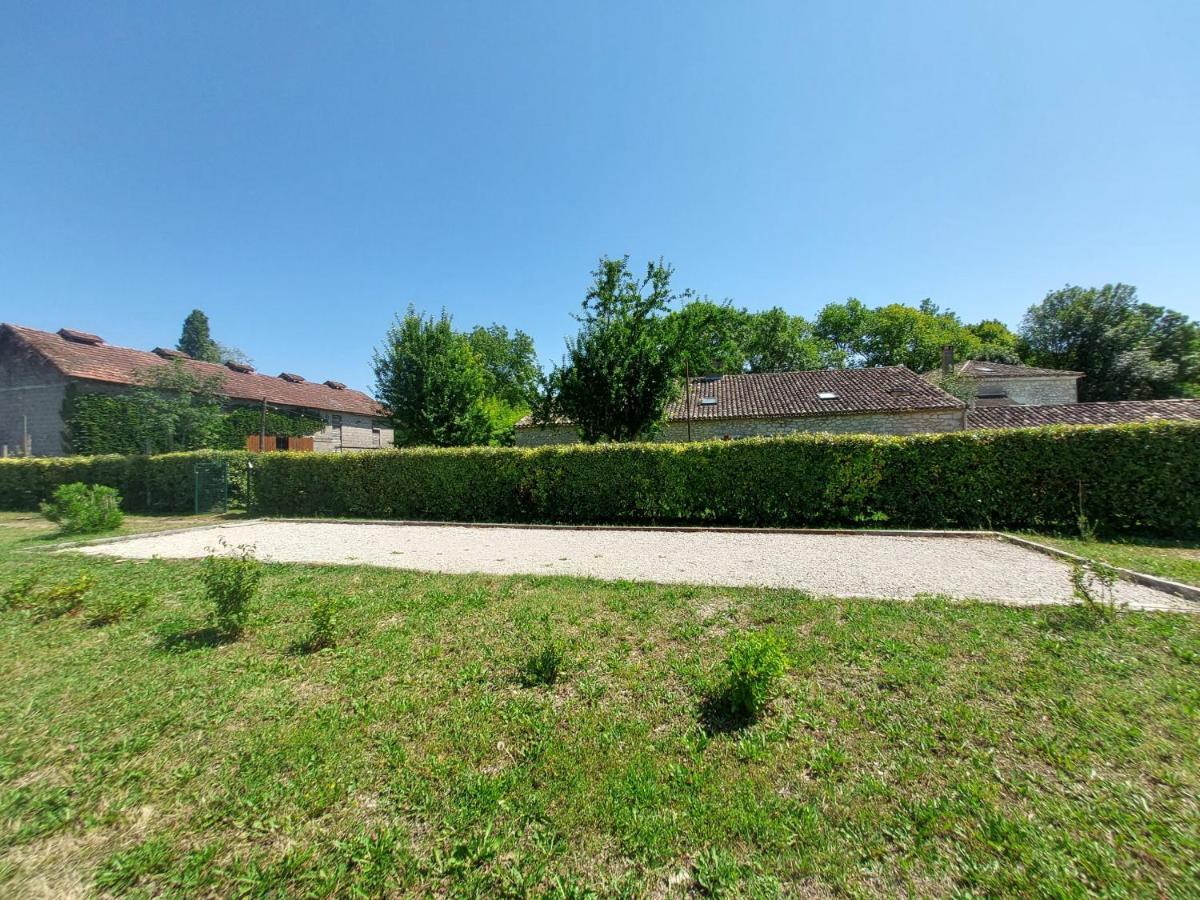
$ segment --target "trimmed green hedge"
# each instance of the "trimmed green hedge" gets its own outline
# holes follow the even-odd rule
[[[47,500],[59,485],[77,482],[115,487],[122,495],[122,507],[126,512],[189,513],[194,511],[195,490],[194,465],[199,460],[226,459],[229,465],[231,503],[246,504],[246,463],[251,455],[243,451],[199,451],[153,456],[132,456],[110,455],[99,456],[0,460],[0,508],[14,510],[37,509],[40,502]]]
[[[708,523],[805,527],[873,524],[906,527],[1074,528],[1080,511],[1080,491],[1086,517],[1104,531],[1196,532],[1200,525],[1200,425],[1188,423],[1147,424],[982,431],[898,437],[863,435],[812,435],[685,444],[636,444],[537,448],[412,449],[344,454],[276,453],[253,455],[252,509],[257,514],[477,521],[656,523]],[[236,494],[244,496],[245,452],[0,462],[0,506],[31,509],[59,484],[74,481],[108,484],[121,490],[130,510],[185,512],[191,509],[193,460],[202,457],[228,457]]]
[[[711,523],[805,527],[874,524],[910,527],[1062,528],[1076,526],[1082,486],[1084,514],[1104,530],[1196,531],[1200,520],[1200,426],[1181,422],[1131,425],[980,431],[900,437],[861,435],[811,435],[684,444],[649,444],[445,450],[414,449],[349,455],[268,454],[255,461],[256,510],[277,515],[367,517],[440,520],[645,523]]]

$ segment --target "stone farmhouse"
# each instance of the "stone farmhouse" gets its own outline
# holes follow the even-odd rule
[[[969,403],[944,391],[931,375],[921,376],[903,366],[710,376],[690,379],[683,396],[669,406],[657,441],[728,439],[807,432],[906,434],[1059,424],[1104,424],[1163,419],[1200,419],[1200,400],[1127,401],[1112,403],[1076,403],[1076,385],[1081,373],[968,360],[955,368],[947,356],[943,361],[943,372],[952,371],[973,388],[975,396]],[[540,427],[527,417],[516,425],[516,444],[525,447],[578,442],[577,429],[567,420]]]
[[[1077,382],[1083,375],[1079,372],[1032,367],[973,360],[968,360],[958,365],[950,367],[955,375],[973,387],[976,407],[1064,405],[1076,403],[1078,399]],[[943,362],[943,368],[947,367],[948,360]]]
[[[139,383],[139,374],[177,362],[201,379],[220,376],[221,390],[232,405],[267,406],[280,411],[300,411],[323,418],[326,427],[311,438],[294,439],[292,448],[328,452],[387,448],[393,445],[393,433],[377,401],[334,380],[313,383],[294,373],[266,376],[241,363],[215,364],[195,360],[178,351],[164,348],[145,351],[111,345],[96,335],[65,329],[52,333],[0,323],[0,443],[9,455],[59,456],[65,453],[63,410],[69,387],[84,392],[120,393]],[[247,435],[247,445],[257,449],[259,435]],[[269,434],[265,449],[276,448],[275,437]]]

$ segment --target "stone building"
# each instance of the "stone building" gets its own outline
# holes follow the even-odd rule
[[[904,434],[963,430],[968,405],[903,366],[728,375],[692,378],[683,396],[671,404],[657,440],[669,442],[776,435],[805,432]],[[575,427],[567,421],[540,428],[527,418],[516,425],[517,446],[572,443],[579,439]]]
[[[96,335],[65,329],[51,333],[3,323],[0,327],[0,442],[10,455],[58,456],[66,453],[64,407],[70,388],[85,392],[121,393],[138,384],[140,374],[177,362],[199,378],[220,377],[220,390],[232,405],[261,406],[264,402],[274,410],[303,412],[323,418],[326,427],[311,438],[313,451],[321,452],[388,448],[393,445],[393,434],[381,406],[370,397],[333,380],[315,383],[288,372],[269,377],[239,363],[215,364],[195,360],[175,350],[161,348],[145,351],[111,345]]]
[[[1080,372],[1050,369],[975,360],[967,360],[954,367],[954,374],[971,384],[974,389],[976,407],[1060,405],[1076,403],[1078,398],[1077,383],[1082,376]]]

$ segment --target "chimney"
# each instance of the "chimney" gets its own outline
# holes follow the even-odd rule
[[[954,363],[953,358],[953,348],[949,345],[943,345],[941,348],[941,369],[943,377],[948,377],[952,376]]]

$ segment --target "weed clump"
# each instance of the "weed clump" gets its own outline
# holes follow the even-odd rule
[[[702,715],[707,732],[715,732],[736,730],[756,722],[776,695],[779,684],[789,665],[781,639],[772,632],[742,632],[730,638],[725,664],[725,678],[708,695],[703,702]]]
[[[82,605],[84,596],[95,586],[95,578],[87,573],[83,573],[70,580],[56,584],[41,590],[28,589],[22,605],[33,613],[34,618],[41,621],[60,617],[78,612]]]
[[[1120,607],[1115,599],[1115,584],[1118,578],[1117,570],[1103,563],[1093,561],[1073,562],[1070,578],[1075,603],[1055,610],[1047,614],[1047,621],[1055,630],[1065,631],[1073,628],[1086,629],[1096,629],[1115,622]]]
[[[120,507],[121,498],[119,492],[114,488],[102,485],[89,485],[79,482],[58,486],[49,502],[41,504],[41,513],[46,519],[59,525],[63,534],[82,534],[97,533],[114,530],[123,523],[123,514]]]
[[[147,607],[150,601],[149,596],[144,593],[118,590],[98,595],[84,606],[84,619],[89,626],[98,627],[115,623],[131,617]]]
[[[556,683],[561,673],[566,655],[561,646],[554,640],[548,639],[532,654],[525,659],[520,668],[520,681],[526,687],[551,686]]]

